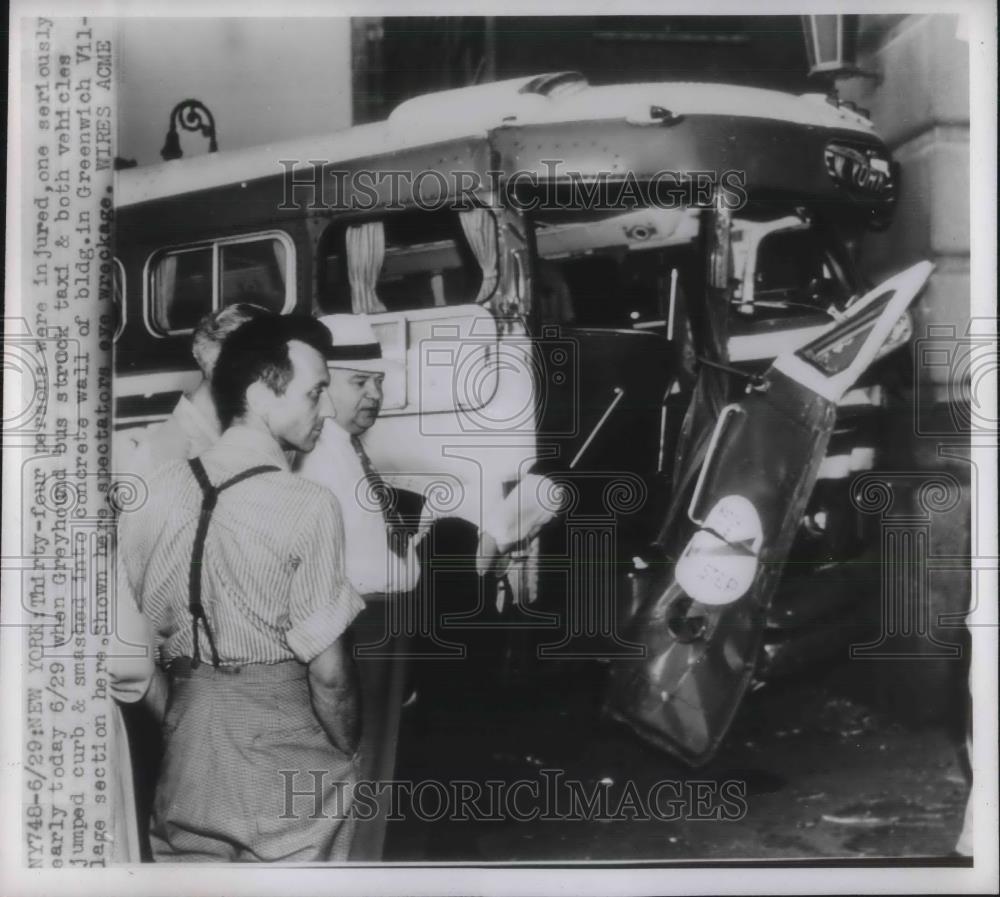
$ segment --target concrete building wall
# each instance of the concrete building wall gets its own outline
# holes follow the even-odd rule
[[[180,101],[191,97],[202,101],[214,114],[220,150],[241,148],[341,129],[351,125],[351,26],[349,18],[210,18],[198,19],[135,17],[119,19],[120,74],[118,133],[118,155],[145,165],[159,163],[172,109]],[[181,132],[181,145],[186,157],[208,152],[208,141],[198,133]]]
[[[937,267],[917,309],[918,334],[925,334],[930,325],[951,324],[964,334],[970,318],[969,258],[970,254],[969,45],[960,32],[961,18],[951,15],[861,16],[859,67],[880,74],[881,84],[860,77],[843,80],[838,85],[841,96],[869,109],[879,134],[885,139],[902,169],[902,195],[894,224],[884,233],[867,237],[861,265],[874,280],[922,259],[930,259]],[[941,366],[920,365],[920,375],[937,400],[945,400],[956,373]]]
[[[881,82],[854,77],[837,83],[841,97],[869,109],[876,127],[901,165],[901,200],[891,228],[865,238],[861,265],[874,282],[923,258],[937,266],[916,308],[913,380],[899,392],[886,445],[890,452],[885,478],[893,492],[893,503],[882,516],[884,603],[893,589],[908,620],[885,645],[885,657],[867,660],[874,696],[912,721],[952,722],[960,736],[965,689],[967,635],[962,614],[969,607],[971,586],[968,564],[973,477],[968,446],[968,352],[962,341],[970,327],[970,116],[969,45],[956,15],[861,15],[858,62],[861,69],[879,74]],[[923,548],[904,563],[894,561],[887,544],[905,517],[927,537]],[[940,483],[944,500],[936,504],[925,490]],[[877,624],[888,630],[887,610],[882,606]],[[934,560],[951,556],[952,564]]]
[[[356,81],[355,121],[364,122],[383,118],[399,103],[418,94],[480,82],[565,70],[581,71],[593,85],[634,81],[695,80],[736,83],[802,93],[810,88],[800,16],[605,16],[480,16],[392,17],[356,19],[355,56],[361,77]]]

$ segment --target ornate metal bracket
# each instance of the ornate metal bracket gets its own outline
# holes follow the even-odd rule
[[[200,101],[193,99],[186,99],[177,104],[171,112],[169,129],[160,155],[166,162],[181,158],[183,154],[180,145],[178,126],[188,131],[200,131],[203,136],[209,139],[209,152],[218,152],[214,118],[209,109]]]

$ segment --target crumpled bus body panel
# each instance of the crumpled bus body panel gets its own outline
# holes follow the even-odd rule
[[[780,357],[747,396],[722,409],[703,457],[691,492],[679,489],[673,499],[673,525],[662,534],[663,563],[650,568],[644,600],[624,629],[625,640],[645,647],[643,658],[618,660],[612,665],[607,707],[612,715],[631,726],[638,734],[696,766],[711,758],[728,728],[755,669],[766,614],[822,462],[835,420],[838,400],[872,363],[888,336],[929,276],[933,266],[923,262],[882,283],[853,305],[848,316],[804,347]]]

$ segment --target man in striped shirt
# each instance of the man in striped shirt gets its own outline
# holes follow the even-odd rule
[[[272,316],[265,308],[242,301],[206,315],[198,322],[192,336],[192,355],[202,373],[202,378],[195,389],[181,397],[170,416],[160,425],[144,431],[124,460],[121,468],[146,479],[167,463],[197,457],[219,439],[221,429],[210,389],[215,366],[225,340],[247,321]],[[135,704],[141,701],[158,722],[162,720],[165,698],[160,680],[151,668],[151,658],[140,655],[123,655],[112,659],[109,672],[112,695],[122,704]],[[136,644],[144,641],[147,635],[145,618],[135,613],[133,603],[123,596],[118,605],[117,632],[126,643]]]
[[[289,316],[246,323],[226,341],[216,365],[212,390],[224,433],[197,461],[169,463],[151,477],[147,503],[121,517],[118,548],[132,590],[154,630],[158,663],[168,672],[170,694],[164,726],[165,756],[154,805],[150,838],[157,861],[346,860],[352,829],[349,807],[361,726],[356,674],[344,632],[364,604],[344,575],[342,522],[338,503],[329,491],[289,472],[284,449],[311,450],[333,408],[327,395],[329,332],[311,317]]]
[[[152,642],[147,620],[137,609],[128,592],[127,577],[118,574],[118,600],[116,606],[116,633],[125,649],[112,655],[109,665],[110,692],[120,704],[111,715],[118,739],[116,784],[121,810],[117,818],[119,835],[115,840],[117,862],[136,862],[148,855],[146,827],[163,746],[160,731],[166,700],[165,678],[158,674],[150,652],[134,653],[134,646],[147,646]],[[194,389],[180,397],[171,415],[162,424],[142,431],[117,463],[120,469],[144,479],[169,462],[197,457],[219,439],[221,430],[210,388],[215,365],[225,339],[247,321],[271,315],[266,309],[248,302],[239,302],[202,316],[192,335],[191,354],[203,377]]]

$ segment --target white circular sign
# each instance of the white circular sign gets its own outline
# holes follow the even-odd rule
[[[756,575],[759,563],[758,555],[763,539],[760,517],[753,504],[743,496],[734,494],[723,498],[715,504],[699,530],[692,537],[678,561],[675,573],[677,582],[692,599],[706,605],[717,606],[729,604],[741,598],[750,588]]]

